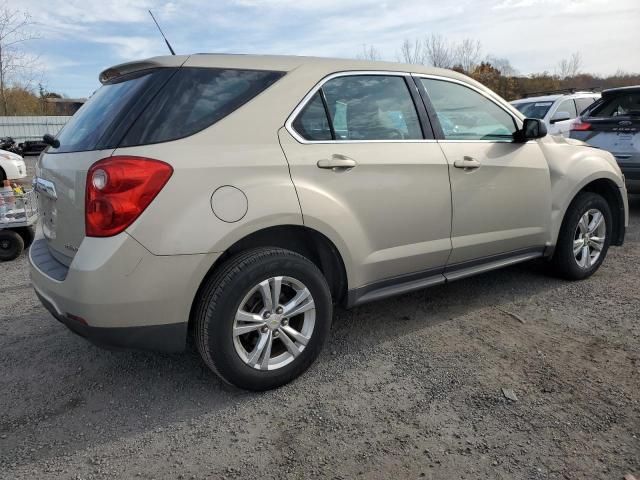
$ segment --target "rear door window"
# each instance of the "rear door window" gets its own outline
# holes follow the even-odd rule
[[[574,102],[573,99],[563,101],[556,110],[556,114],[560,113],[558,112],[563,112],[568,113],[570,118],[575,118],[577,115],[576,107]]]
[[[587,97],[583,98],[576,98],[575,100],[577,108],[578,113],[580,114],[586,110],[587,108],[591,106],[596,99],[597,98],[590,97]]]
[[[293,123],[293,128],[305,139],[315,141],[332,140],[332,134],[324,104],[320,92],[317,92],[313,97],[306,105]]]
[[[326,82],[307,104],[292,124],[297,133],[307,140],[365,141],[378,140],[415,140],[424,138],[414,103],[403,76],[373,75],[350,75],[337,77]]]

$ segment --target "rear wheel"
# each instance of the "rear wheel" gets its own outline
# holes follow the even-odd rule
[[[6,181],[7,177],[5,172],[0,166],[0,185],[5,179]]]
[[[17,232],[10,230],[0,230],[0,261],[10,261],[15,259],[24,251],[24,242],[21,236]]]
[[[555,272],[565,278],[572,280],[584,279],[592,275],[603,262],[609,248],[612,228],[612,216],[610,208],[606,200],[600,195],[590,192],[583,192],[576,197],[568,209],[562,225],[552,262]]]
[[[277,248],[259,248],[242,253],[226,262],[205,284],[194,312],[195,336],[197,347],[205,363],[224,380],[241,388],[260,391],[278,387],[292,380],[304,372],[318,356],[329,333],[332,316],[332,304],[329,286],[319,269],[310,261],[297,253]]]

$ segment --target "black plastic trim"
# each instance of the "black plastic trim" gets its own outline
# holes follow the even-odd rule
[[[539,257],[544,255],[544,247],[531,247],[454,264],[390,278],[376,282],[357,288],[348,290],[346,307],[349,308],[373,301],[410,292],[445,283],[482,273]],[[451,273],[451,277],[447,277],[447,273]],[[506,263],[511,259],[513,263]],[[488,267],[482,270],[483,266]],[[491,265],[496,262],[495,266]]]
[[[43,305],[54,317],[74,333],[86,339],[95,345],[104,348],[114,350],[144,350],[171,353],[183,352],[186,344],[187,322],[159,325],[128,327],[115,327],[111,328],[93,327],[71,318],[67,315],[60,314],[53,305],[36,290],[36,294]]]

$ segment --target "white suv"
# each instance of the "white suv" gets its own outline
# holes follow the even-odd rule
[[[587,92],[575,92],[566,94],[551,94],[540,96],[534,96],[512,101],[511,104],[519,110],[525,117],[532,118],[537,118],[543,120],[547,126],[547,130],[550,135],[561,135],[567,137],[569,136],[570,127],[574,119],[578,117],[580,113],[601,97],[601,93]]]

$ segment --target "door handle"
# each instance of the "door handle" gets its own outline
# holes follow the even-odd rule
[[[473,170],[478,168],[481,166],[481,162],[473,158],[468,156],[464,156],[462,160],[456,160],[454,163],[454,167],[463,169],[467,171]]]
[[[333,154],[330,159],[322,159],[317,162],[318,168],[325,169],[330,169],[334,171],[348,170],[357,166],[357,162],[354,160],[346,156],[338,154]]]

